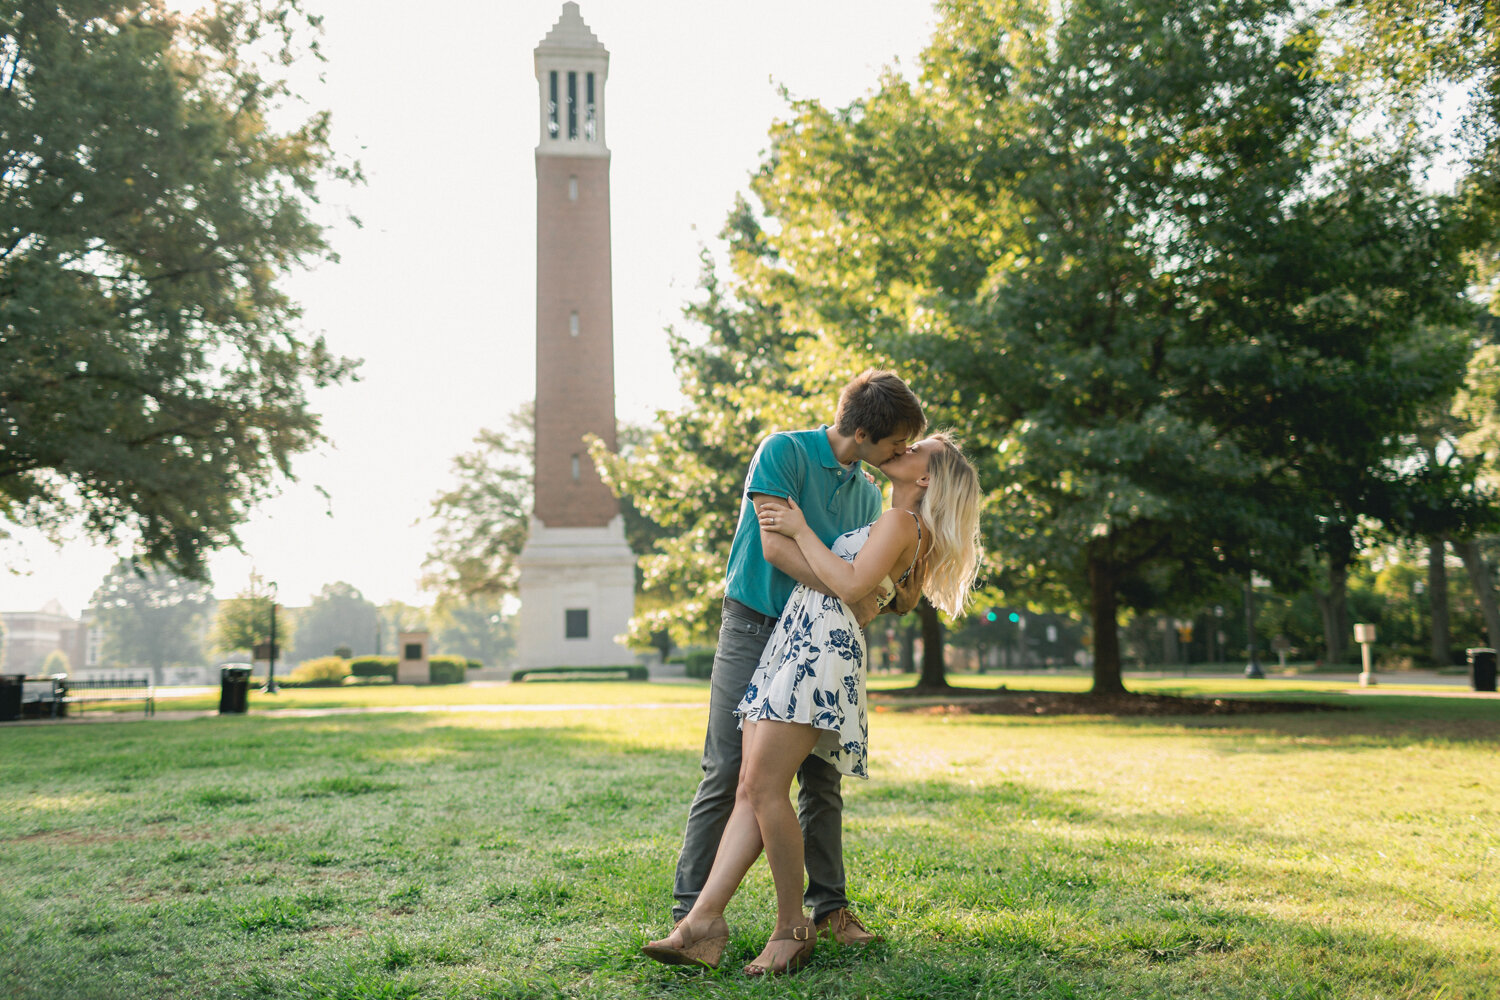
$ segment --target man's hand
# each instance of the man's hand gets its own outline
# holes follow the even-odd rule
[[[905,583],[898,585],[894,598],[883,611],[903,616],[917,606],[922,596],[922,588],[925,577],[926,565],[926,556],[924,552],[918,559]]]
[[[874,592],[848,605],[848,609],[862,629],[867,627],[878,615],[880,611]]]

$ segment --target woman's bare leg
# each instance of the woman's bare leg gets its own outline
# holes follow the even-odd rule
[[[711,871],[690,912],[664,941],[678,947],[681,942],[683,925],[692,933],[700,934],[722,915],[745,875],[762,851],[762,837],[745,782],[746,771],[742,770],[733,810],[723,832]],[[758,723],[748,722],[744,724],[742,761],[748,758],[755,742]],[[787,781],[786,792],[790,791],[790,776]]]
[[[792,779],[819,739],[819,731],[810,725],[772,721],[756,722],[753,741],[747,739],[742,767],[741,788],[748,793],[775,885],[777,901],[776,932],[803,924],[806,919],[803,909],[804,867],[802,832],[789,796]],[[796,952],[800,946],[794,941],[769,942],[754,964],[772,968],[778,959]]]

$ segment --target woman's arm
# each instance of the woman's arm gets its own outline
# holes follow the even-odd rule
[[[778,503],[757,507],[762,528],[793,538],[814,573],[847,605],[871,594],[886,576],[890,576],[897,566],[908,564],[917,540],[914,520],[899,511],[886,511],[871,527],[870,536],[851,564],[831,552],[809,528],[795,504],[785,505]]]

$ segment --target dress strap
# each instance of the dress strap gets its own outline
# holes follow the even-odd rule
[[[898,588],[906,582],[915,566],[921,552],[922,534],[922,524],[919,516],[914,512],[909,510],[906,512],[911,514],[916,522],[918,537],[916,550],[913,557],[912,563],[899,579],[896,584]]]

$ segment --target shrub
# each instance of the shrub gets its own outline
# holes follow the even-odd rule
[[[467,659],[466,661],[467,669],[474,670],[483,669],[484,665],[481,661],[474,659]]]
[[[57,674],[68,674],[70,670],[70,665],[67,655],[61,650],[52,650],[47,656],[41,668],[41,675],[46,676]]]
[[[394,680],[396,676],[398,661],[396,657],[390,656],[364,656],[350,660],[349,665],[352,676],[362,678],[388,677]]]
[[[708,679],[711,675],[715,649],[709,649],[696,649],[685,651],[683,658],[685,673],[688,678],[701,679]]]
[[[289,686],[314,687],[342,685],[344,678],[350,675],[349,661],[341,657],[331,656],[312,659],[302,662],[285,678],[277,683]]]
[[[465,682],[466,659],[462,657],[450,656],[431,656],[429,660],[429,682],[435,684],[460,683]]]
[[[334,649],[334,655],[346,659],[350,659],[352,656],[352,648],[347,645],[340,645]]]

